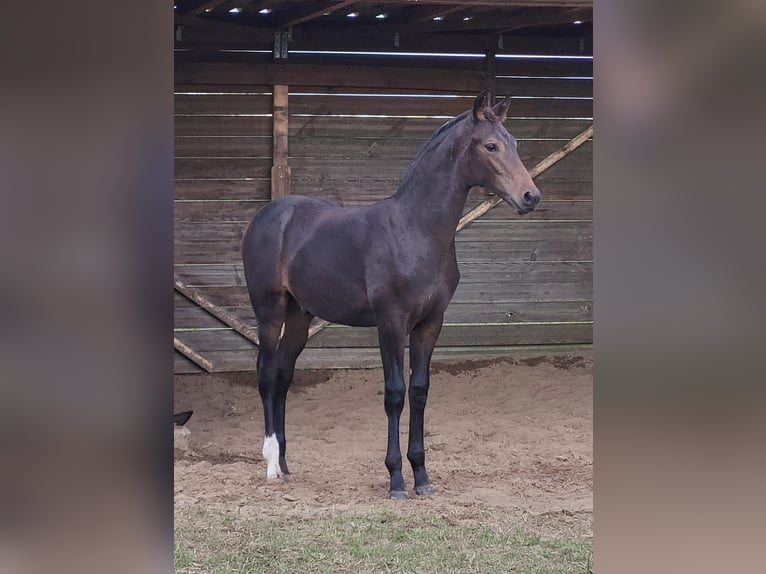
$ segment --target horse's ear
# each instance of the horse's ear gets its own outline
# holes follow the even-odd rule
[[[507,112],[511,103],[511,99],[509,95],[506,95],[505,99],[498,103],[493,107],[493,111],[495,115],[501,123],[505,122]]]
[[[475,120],[479,121],[485,119],[484,109],[486,108],[487,93],[488,92],[484,91],[479,94],[475,100],[473,107],[473,116]]]

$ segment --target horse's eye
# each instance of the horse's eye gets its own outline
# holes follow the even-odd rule
[[[485,144],[485,148],[490,152],[494,152],[498,151],[498,148],[496,144],[492,143],[487,143],[489,144]]]

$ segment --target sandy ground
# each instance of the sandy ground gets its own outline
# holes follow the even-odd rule
[[[261,405],[254,374],[180,375],[175,378],[175,411],[192,409],[188,451],[176,450],[175,473],[175,508],[226,506],[273,516],[315,516],[331,510],[366,508],[374,504],[416,505],[430,511],[464,517],[494,515],[535,521],[547,516],[589,522],[592,510],[592,360],[575,357],[518,361],[509,360],[434,367],[426,416],[426,462],[437,492],[433,498],[402,501],[387,501],[388,476],[384,463],[386,444],[386,420],[383,408],[382,370],[310,371],[298,372],[287,402],[287,458],[291,473],[288,480],[266,481],[266,466],[260,454],[263,436]],[[402,453],[406,452],[408,411],[406,406],[401,431]],[[404,458],[407,487],[412,488],[412,470]]]

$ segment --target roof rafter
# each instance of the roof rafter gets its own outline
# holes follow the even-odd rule
[[[351,5],[359,0],[342,0],[342,1],[326,6],[318,11],[314,6],[307,10],[302,10],[298,13],[287,14],[284,19],[276,23],[276,27],[286,28],[307,22],[309,21]]]

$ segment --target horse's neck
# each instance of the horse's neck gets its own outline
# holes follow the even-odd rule
[[[455,231],[466,202],[468,189],[467,183],[460,177],[453,161],[447,157],[451,151],[445,146],[441,146],[429,156],[420,158],[417,165],[412,165],[408,170],[393,198],[401,207],[411,229],[428,241],[449,244],[454,237]]]

